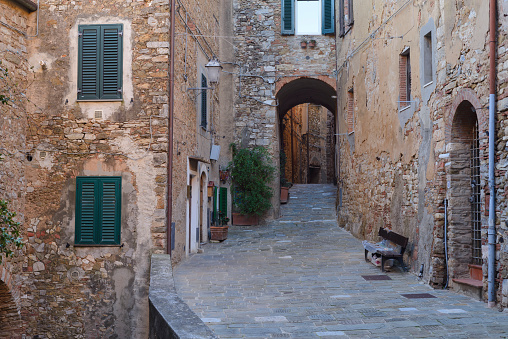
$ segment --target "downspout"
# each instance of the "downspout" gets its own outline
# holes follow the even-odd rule
[[[490,47],[490,85],[489,108],[489,177],[490,197],[489,208],[488,231],[488,243],[489,247],[488,258],[488,307],[495,307],[496,302],[495,291],[495,269],[496,241],[495,218],[495,179],[494,175],[495,149],[495,114],[496,86],[496,18],[496,0],[490,0],[490,39],[489,43]]]
[[[169,73],[169,96],[168,119],[168,130],[167,175],[167,213],[166,217],[167,221],[167,254],[171,255],[172,235],[172,210],[173,198],[172,196],[173,182],[172,178],[173,174],[173,133],[174,99],[174,71],[175,67],[174,62],[175,22],[176,13],[175,0],[170,0],[170,28]]]

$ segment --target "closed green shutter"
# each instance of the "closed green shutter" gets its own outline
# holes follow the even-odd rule
[[[123,33],[121,25],[101,25],[102,51],[102,86],[101,99],[122,99],[122,41],[121,37]]]
[[[78,244],[95,244],[94,229],[94,225],[98,222],[98,217],[96,205],[98,202],[96,199],[96,195],[97,189],[95,180],[89,180],[86,178],[77,178],[76,214],[76,229],[75,242]]]
[[[215,225],[217,224],[218,220],[218,190],[216,186],[214,186],[213,189],[213,221]]]
[[[322,0],[322,34],[333,34],[335,31],[334,7],[334,0]]]
[[[226,217],[228,212],[227,193],[227,189],[226,187],[222,187],[220,188],[219,203],[219,209],[220,213],[224,213],[224,214]]]
[[[208,127],[207,126],[207,91],[206,89],[202,89],[201,92],[201,126],[204,128]],[[204,74],[202,74],[201,85],[202,88],[206,88],[207,86],[207,79]]]
[[[76,180],[76,229],[75,244],[80,245],[120,245],[121,212],[121,177],[78,177]]]
[[[123,25],[80,25],[78,28],[79,35],[78,52],[78,100],[101,100],[122,99],[122,70],[123,66],[122,61],[122,45]]]
[[[101,178],[102,186],[102,199],[100,209],[102,216],[101,228],[98,232],[99,237],[99,244],[120,244],[120,226],[121,204],[120,206],[121,198],[121,179],[116,177],[112,178]]]
[[[78,65],[78,100],[94,100],[99,99],[100,73],[100,35],[101,31],[100,26],[94,25],[88,26],[79,26],[79,48],[78,56],[79,60]]]
[[[286,35],[291,35],[295,33],[295,27],[294,23],[295,11],[294,0],[282,0],[281,7],[282,7],[281,14],[281,34]]]

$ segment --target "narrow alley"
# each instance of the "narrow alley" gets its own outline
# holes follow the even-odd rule
[[[193,255],[175,268],[174,277],[178,293],[198,316],[221,338],[419,338],[508,338],[507,312],[487,308],[487,304],[447,290],[434,290],[413,275],[396,269],[385,274],[391,279],[367,281],[363,276],[382,276],[380,269],[365,261],[361,242],[337,226],[335,212],[335,187],[331,185],[294,185],[290,191],[290,202],[281,208],[282,217],[265,225],[248,227],[232,226],[226,242],[205,244],[204,253]]]

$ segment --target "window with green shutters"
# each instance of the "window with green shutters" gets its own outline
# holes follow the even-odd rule
[[[76,204],[75,245],[120,245],[121,211],[121,177],[76,177]]]
[[[207,90],[204,88],[207,88],[207,80],[206,76],[202,73],[201,86],[202,87],[201,94],[201,127],[205,128],[206,130],[207,126]]]
[[[312,34],[306,31],[309,26],[315,25],[311,22],[321,22],[321,30],[320,34],[333,34],[335,31],[335,15],[334,0],[281,0],[281,34],[286,35],[301,34],[307,35]],[[302,4],[302,8],[308,8],[313,10],[307,12],[300,11],[297,18],[295,9],[298,1]],[[319,3],[321,4],[321,9],[318,7],[314,10],[315,6],[320,6]],[[319,14],[313,14],[315,10]],[[316,15],[321,16],[320,18],[316,18]],[[317,31],[319,31],[319,27],[318,25]]]
[[[226,217],[228,212],[227,193],[227,189],[226,187],[222,187],[220,188],[219,199],[219,209],[220,213],[223,213]]]
[[[105,25],[78,25],[78,32],[79,39],[78,48],[78,100],[117,100],[122,99],[122,70],[123,66],[122,57],[122,47],[123,25],[119,24],[109,24]]]

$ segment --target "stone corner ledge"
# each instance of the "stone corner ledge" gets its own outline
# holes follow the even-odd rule
[[[161,254],[153,254],[151,258],[149,297],[149,318],[150,326],[149,339],[164,338],[215,339],[217,338],[209,328],[204,323],[177,294],[174,284],[170,255]]]

